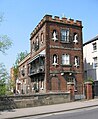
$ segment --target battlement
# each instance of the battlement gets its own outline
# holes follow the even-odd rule
[[[44,23],[48,21],[53,22],[55,22],[68,25],[72,25],[82,27],[82,21],[71,19],[72,18],[69,19],[65,17],[59,18],[61,17],[55,16],[54,17],[51,15],[45,15],[38,25],[36,27],[31,34],[31,37],[36,33],[43,24]]]
[[[82,22],[78,20],[74,21],[76,20],[69,18],[71,19],[69,19],[65,17],[59,18],[61,17],[56,16],[52,17],[52,15],[45,15],[43,19],[45,19],[49,21],[60,22],[60,23],[71,24],[79,26],[82,26]]]

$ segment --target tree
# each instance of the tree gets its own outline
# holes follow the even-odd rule
[[[5,51],[9,49],[12,45],[12,41],[10,39],[7,35],[0,35],[0,52],[5,53]],[[1,22],[4,20],[3,17],[4,19],[3,15],[0,15],[0,22]]]
[[[14,66],[14,76],[17,77],[18,77],[18,63],[24,59],[28,54],[26,50],[25,52],[21,52],[17,54],[16,60]]]
[[[18,77],[19,70],[18,69],[18,63],[24,59],[28,54],[26,50],[25,52],[21,52],[17,54],[16,60],[14,65],[13,68],[14,72],[14,76],[15,82]]]
[[[15,64],[18,65],[18,63],[24,59],[28,54],[27,51],[23,51],[25,52],[21,52],[17,54],[17,58],[16,59]]]
[[[6,82],[9,78],[9,76],[6,70],[5,65],[4,65],[0,63],[0,95],[5,95],[6,91]]]
[[[4,66],[1,62],[0,65],[0,95],[4,95],[6,92],[6,81],[9,77],[7,71],[5,67],[5,64]],[[0,35],[0,52],[5,53],[5,51],[9,49],[11,47],[12,43],[10,40],[10,38],[6,35]],[[3,17],[4,19],[3,15],[0,15],[0,23],[4,20]]]
[[[11,47],[12,43],[10,40],[10,38],[6,35],[1,35],[0,38],[0,50],[2,53],[6,53],[4,52],[9,49]]]

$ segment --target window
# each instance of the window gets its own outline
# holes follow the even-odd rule
[[[98,61],[97,57],[94,57],[93,59],[94,61],[93,66],[95,69],[98,65],[98,63],[97,59]]]
[[[41,34],[41,44],[43,44],[44,40],[44,36],[42,32]]]
[[[69,42],[69,30],[67,29],[68,30],[62,29],[61,32],[61,41]]]
[[[67,54],[63,54],[62,57],[62,65],[69,65],[70,63],[70,56]]]
[[[53,56],[53,64],[56,65],[57,63],[57,55],[55,53]]]
[[[80,58],[77,56],[75,56],[74,59],[74,66],[76,66],[76,67],[80,65]]]
[[[24,65],[22,69],[21,67],[21,72],[22,76],[25,76],[25,72]]]
[[[34,50],[37,51],[39,48],[39,40],[37,36],[36,39],[34,46]]]
[[[74,32],[73,41],[75,44],[78,43],[78,35],[79,34],[75,33]]]
[[[96,51],[97,50],[97,46],[96,42],[94,43],[93,44],[93,51]]]
[[[37,36],[36,41],[36,45],[38,46],[39,45],[39,41]]]
[[[74,87],[76,91],[77,89],[77,82],[75,78],[71,76],[69,76],[67,80],[67,82],[73,82],[74,83]]]
[[[67,80],[67,82],[74,82],[75,81],[73,77],[69,76]]]
[[[42,79],[40,83],[41,83],[40,89],[42,89],[43,91],[44,87],[44,81]]]
[[[55,30],[53,30],[52,37],[53,40],[55,41],[59,40],[57,38],[57,31]]]

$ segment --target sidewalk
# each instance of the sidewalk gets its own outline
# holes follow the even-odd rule
[[[94,100],[83,101],[79,101],[67,103],[60,104],[50,105],[36,107],[24,108],[19,109],[15,109],[11,111],[6,111],[0,112],[0,119],[10,119],[20,117],[34,116],[39,115],[48,114],[57,112],[61,112],[73,110],[84,108],[96,106],[98,106],[98,99],[92,99]]]

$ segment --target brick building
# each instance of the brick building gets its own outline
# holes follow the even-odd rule
[[[28,78],[30,81],[30,88],[31,92],[37,92],[41,93],[50,92],[67,91],[67,83],[69,82],[73,82],[75,86],[75,89],[78,90],[77,86],[83,83],[83,61],[82,34],[82,22],[77,20],[75,22],[73,19],[69,19],[65,18],[65,17],[61,19],[57,16],[56,15],[53,19],[51,15],[45,15],[38,25],[36,27],[31,34],[30,41],[30,60],[27,61],[28,67]]]
[[[28,62],[30,59],[30,52],[23,60],[18,63],[19,71],[18,77],[16,81],[16,91],[19,93],[25,93],[26,94],[30,92],[30,83],[31,85],[30,77],[28,77]]]

